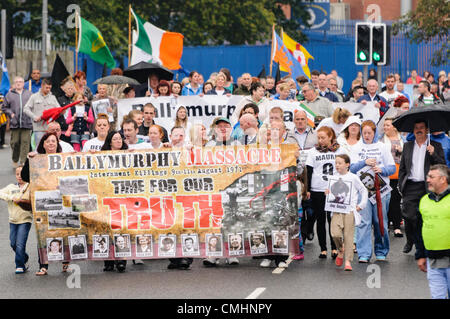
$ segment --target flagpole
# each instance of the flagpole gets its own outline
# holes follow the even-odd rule
[[[271,58],[270,65],[270,76],[272,76],[273,59],[274,42],[274,38],[275,24],[273,24],[272,29],[272,40],[271,53],[270,60]]]
[[[131,3],[129,6],[129,24],[128,41],[128,66],[130,66],[131,54]]]
[[[75,60],[75,74],[78,70],[78,13],[79,12],[75,11],[75,55],[76,53]]]

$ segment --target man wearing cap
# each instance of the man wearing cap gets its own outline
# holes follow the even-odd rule
[[[224,117],[216,119],[213,123],[214,137],[204,146],[215,146],[242,145],[238,141],[231,138],[232,128],[230,120]]]

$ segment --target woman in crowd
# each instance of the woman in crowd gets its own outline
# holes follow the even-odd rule
[[[24,182],[30,183],[30,175],[29,158],[33,157],[37,154],[50,154],[61,153],[62,149],[59,144],[59,140],[56,133],[45,133],[41,139],[35,152],[29,154],[27,159],[21,172],[21,177]],[[40,254],[38,254],[39,270],[36,274],[38,276],[43,276],[47,275],[48,271],[48,262],[42,262],[40,258]],[[69,262],[63,262],[62,271],[66,273],[69,266]]]
[[[194,123],[191,127],[189,131],[190,142],[192,146],[197,147],[204,147],[208,141],[206,127],[202,124],[198,123]]]
[[[179,126],[184,128],[186,133],[185,140],[186,142],[190,140],[189,133],[190,135],[191,124],[188,120],[187,111],[186,107],[182,106],[180,106],[177,111],[175,119],[174,126],[175,127]]]
[[[362,139],[354,148],[351,155],[351,162],[350,171],[359,176],[365,172],[366,178],[362,180],[369,192],[369,198],[375,195],[378,183],[381,189],[383,184],[389,184],[389,176],[395,173],[396,168],[395,163],[390,150],[385,144],[377,141],[377,132],[375,123],[369,120],[363,122],[361,126]],[[382,198],[380,203],[383,217],[383,236],[380,227],[380,222],[378,217],[377,204],[373,204],[369,201],[365,209],[361,210],[362,221],[357,230],[357,249],[360,263],[368,263],[372,255],[372,242],[371,233],[373,228],[375,240],[374,242],[376,259],[380,261],[384,261],[389,251],[389,245],[388,222],[387,213],[391,195],[388,191],[386,194],[381,194]]]
[[[350,116],[345,123],[342,128],[342,133],[338,136],[337,141],[344,152],[350,156],[353,147],[359,142],[361,135],[360,131],[360,127],[362,122],[358,116]]]
[[[205,94],[212,95],[220,95],[218,96],[224,95],[231,96],[231,92],[229,89],[225,88],[226,82],[226,76],[224,73],[220,72],[219,72],[216,77],[216,83],[214,88]],[[205,85],[206,87],[206,82]]]
[[[317,146],[309,151],[306,163],[308,186],[307,198],[312,198],[313,212],[312,220],[307,222],[308,228],[307,233],[313,233],[313,227],[316,220],[317,224],[316,230],[321,250],[319,258],[327,258],[326,225],[327,219],[330,226],[331,218],[330,212],[325,212],[325,191],[328,186],[328,176],[333,175],[335,171],[335,156],[342,153],[342,150],[337,142],[334,130],[327,126],[318,129],[317,134],[318,142]],[[330,229],[329,236],[331,244],[333,259],[337,257],[337,252],[335,244],[332,239]]]
[[[153,95],[156,96],[169,96],[171,95],[170,84],[165,80],[161,80],[158,85],[157,88],[157,93]]]
[[[101,150],[110,129],[110,124],[108,119],[108,115],[104,114],[98,114],[97,118],[96,118],[94,126],[97,133],[97,137],[89,140],[85,143],[82,150],[83,152],[92,151],[97,151]]]
[[[66,106],[76,100],[73,100],[75,89],[75,84],[72,78],[68,75],[61,83],[61,90],[65,93],[57,98],[58,102],[61,107]],[[70,144],[70,134],[73,126],[67,124],[66,119],[63,114],[55,120],[60,124],[61,130],[61,134],[60,139]],[[87,98],[83,96],[82,99],[88,102]]]
[[[161,126],[154,124],[156,125],[152,125],[149,129],[149,137],[150,143],[148,143],[150,149],[156,149],[161,148],[164,146],[162,140],[164,133],[161,127]]]
[[[118,131],[112,131],[107,134],[104,143],[100,151],[106,151],[125,150],[129,148],[125,142],[124,138]],[[103,271],[107,272],[114,271],[114,265],[118,271],[118,272],[122,273],[126,270],[127,260],[104,260],[104,267]]]
[[[176,97],[180,96],[181,94],[182,88],[182,84],[180,82],[176,81],[175,81],[171,83],[171,87],[170,88],[173,96]]]
[[[262,84],[258,83],[252,83],[250,90],[250,96],[244,96],[242,100],[237,104],[232,116],[231,116],[230,120],[232,124],[236,124],[238,122],[240,113],[243,107],[248,104],[252,103],[258,106],[259,112],[258,118],[263,122],[265,121],[269,114],[269,100],[265,96],[265,90]]]
[[[242,109],[239,116],[239,120],[244,114],[249,114],[253,115],[257,119],[259,128],[262,124],[262,122],[258,119],[259,109],[254,103],[248,103]],[[240,121],[239,121],[234,125],[231,137],[234,139],[240,139],[244,134],[244,133],[240,125]]]
[[[75,106],[72,106],[68,111],[66,121],[67,125],[72,125],[71,138],[71,143],[75,151],[80,152],[84,145],[90,138],[89,132],[89,128],[92,123],[94,123],[94,117],[92,109],[88,103],[84,104],[83,97],[80,93],[75,93],[73,99],[75,101],[82,101]]]
[[[346,109],[339,107],[334,110],[332,117],[326,118],[322,120],[317,128],[317,129],[323,126],[327,126],[332,128],[337,136],[340,134],[347,120],[351,115],[351,113]]]
[[[233,82],[233,79],[229,70],[230,69],[225,68],[221,68],[219,72],[221,72],[225,74],[226,78],[226,82],[224,86],[225,88],[229,90],[232,95],[234,91],[237,87]]]
[[[388,212],[388,218],[390,223],[392,222],[394,230],[394,237],[404,237],[400,229],[400,225],[402,217],[401,214],[400,201],[401,203],[401,196],[397,188],[398,182],[398,174],[401,157],[403,149],[403,141],[401,136],[397,130],[392,124],[394,118],[386,118],[384,122],[384,135],[381,141],[387,145],[390,149],[395,163],[396,169],[395,173],[389,177],[390,181],[390,185],[392,189]]]
[[[86,76],[85,72],[81,71],[77,71],[74,75],[73,78],[75,82],[75,88],[76,92],[80,93],[87,98],[90,103],[92,101],[94,97],[92,92],[88,86],[87,85]]]
[[[209,82],[205,82],[203,86],[203,94],[209,94],[210,91],[213,90],[213,83]]]

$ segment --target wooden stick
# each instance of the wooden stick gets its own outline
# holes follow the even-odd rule
[[[76,53],[75,60],[75,74],[78,70],[78,13],[79,12],[75,11],[75,55]]]
[[[274,46],[275,32],[275,24],[273,24],[272,29],[272,44],[271,48],[270,63],[270,76],[272,76],[273,59]]]
[[[128,66],[130,66],[131,56],[131,23],[131,3],[129,6],[129,24],[128,41]]]

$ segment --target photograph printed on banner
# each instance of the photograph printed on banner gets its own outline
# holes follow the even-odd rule
[[[48,228],[49,230],[62,228],[66,228],[79,229],[81,226],[79,213],[72,211],[72,207],[67,207],[63,206],[62,210],[56,211],[48,211]]]
[[[278,231],[272,230],[272,251],[273,253],[277,253],[288,254],[288,246],[289,242],[288,237],[288,231]]]
[[[265,233],[264,231],[259,231],[255,232],[249,232],[248,234],[250,246],[250,250],[252,255],[259,254],[263,254],[268,253],[267,243]]]
[[[181,236],[182,248],[182,252],[183,256],[200,256],[199,242],[198,238],[198,234],[182,234]]]
[[[108,258],[109,256],[109,235],[93,235],[93,258]]]
[[[86,236],[84,235],[79,235],[77,236],[69,236],[68,238],[70,251],[70,255],[71,259],[87,259],[88,257],[86,240]]]
[[[152,257],[153,255],[153,240],[152,235],[147,234],[145,235],[137,235],[136,238],[136,257]]]
[[[61,195],[84,195],[89,194],[89,189],[88,176],[69,176],[71,177],[67,177],[61,178],[59,180],[59,192],[60,190]]]
[[[107,114],[109,119],[109,122],[114,122],[113,112],[108,112],[108,109],[111,109],[111,107],[109,99],[102,99],[100,100],[91,102],[95,117],[96,119],[98,116],[98,114]]]
[[[222,234],[206,234],[205,240],[206,244],[206,256],[216,257],[220,257],[223,256],[223,243]]]
[[[342,213],[346,213],[352,210],[351,205],[351,196],[352,182],[341,177],[329,176],[328,179],[328,190],[331,192],[326,196],[325,209],[327,211]]]
[[[176,255],[176,235],[160,235],[159,238],[159,243],[158,252],[159,256],[164,257],[175,257]]]
[[[228,245],[229,255],[231,256],[244,255],[245,253],[244,241],[243,238],[244,238],[243,233],[237,233],[235,234],[228,234]]]
[[[361,181],[368,190],[368,197],[371,203],[374,205],[376,204],[376,197],[375,180],[374,173],[371,167],[366,167],[357,172],[357,174]],[[382,198],[392,191],[392,189],[389,184],[388,185],[378,173],[378,177],[380,184],[380,193]]]
[[[59,237],[55,238],[48,238],[46,239],[47,247],[47,253],[48,261],[59,261],[63,260],[63,239],[62,237]]]
[[[130,235],[128,234],[120,235],[116,234],[115,236],[114,234],[114,246],[115,250],[114,252],[114,256],[119,258],[126,257],[131,257],[131,246]]]
[[[37,212],[50,211],[58,211],[62,210],[63,202],[61,194],[58,190],[54,190],[56,191],[36,191],[35,194],[35,209]]]
[[[96,211],[98,210],[97,205],[97,196],[95,195],[79,195],[75,196],[72,196],[71,202],[72,206],[72,210],[75,212],[91,212]]]

